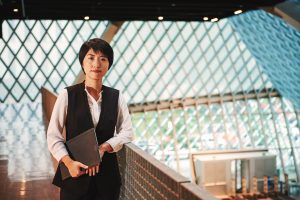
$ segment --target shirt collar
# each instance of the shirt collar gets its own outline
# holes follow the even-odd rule
[[[101,102],[102,100],[102,98],[103,86],[100,92],[99,93],[99,99],[97,100],[96,101],[88,91],[86,85],[85,86],[85,90],[89,97],[97,102]]]

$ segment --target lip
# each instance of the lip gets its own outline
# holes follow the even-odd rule
[[[99,73],[101,73],[101,70],[90,70],[90,72]]]

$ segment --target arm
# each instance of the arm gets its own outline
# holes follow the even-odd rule
[[[68,100],[68,96],[67,91],[65,88],[59,95],[55,103],[49,124],[47,132],[47,142],[49,151],[58,162],[63,162],[67,167],[72,177],[77,177],[85,173],[80,170],[80,168],[86,168],[88,167],[79,162],[72,160],[69,156],[64,143],[64,139],[62,135],[67,113]]]
[[[133,132],[131,120],[126,101],[125,100],[121,93],[119,94],[118,109],[118,113],[116,126],[116,130],[114,135],[115,136],[103,143],[99,146],[99,153],[101,158],[105,152],[106,152],[110,153],[119,151],[122,147],[124,143],[132,142],[133,138]],[[99,166],[94,166],[96,167],[92,167],[87,170],[86,169],[86,173],[89,173],[90,176],[94,174],[99,172]]]
[[[68,96],[67,91],[65,88],[59,95],[55,103],[51,116],[47,132],[47,140],[48,148],[50,152],[57,161],[60,162],[63,156],[69,155],[64,144],[64,139],[62,134],[66,119],[68,102]]]
[[[100,146],[100,154],[102,149],[103,153],[106,151],[110,153],[119,151],[123,146],[123,144],[131,142],[133,139],[133,131],[132,124],[127,104],[121,92],[119,94],[118,110],[118,114],[116,126],[116,130],[114,136],[101,145]]]

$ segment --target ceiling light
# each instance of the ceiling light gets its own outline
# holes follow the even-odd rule
[[[242,10],[237,10],[233,13],[236,15],[239,14],[243,12]]]
[[[163,16],[158,16],[158,20],[162,21],[164,18]]]
[[[18,12],[18,9],[16,8],[12,10],[14,11],[12,12]]]
[[[215,18],[211,19],[211,22],[215,22],[218,21],[218,18]]]
[[[203,17],[203,20],[206,21],[210,18],[207,17]]]
[[[84,18],[85,20],[89,20],[89,16],[85,16]]]

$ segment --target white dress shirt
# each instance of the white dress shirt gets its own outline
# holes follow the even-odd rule
[[[58,162],[66,155],[68,155],[64,142],[64,137],[62,135],[66,120],[68,103],[68,94],[67,89],[63,89],[63,90],[59,95],[55,103],[49,124],[47,132],[47,140],[48,148],[51,153]],[[106,141],[106,142],[110,144],[113,149],[113,152],[117,152],[122,148],[123,144],[133,141],[133,130],[130,116],[128,108],[125,100],[121,92],[119,92],[118,109],[118,113],[116,127],[113,137]],[[85,90],[88,98],[88,102],[94,126],[95,128],[98,123],[101,111],[101,103],[102,97],[100,92],[100,98],[96,101],[89,93],[86,88]]]

